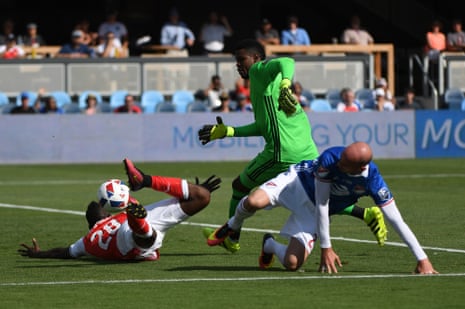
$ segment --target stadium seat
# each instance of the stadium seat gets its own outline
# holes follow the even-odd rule
[[[86,90],[79,95],[78,104],[79,102],[79,108],[83,109],[86,108],[86,100],[88,95],[90,94],[94,95],[97,99],[97,104],[101,104],[103,102],[101,94],[99,92],[91,90]]]
[[[172,102],[168,101],[164,101],[164,102],[157,104],[155,108],[155,113],[173,112],[176,112],[176,107]]]
[[[10,114],[11,110],[17,106],[16,103],[10,103],[8,104],[4,104],[0,106],[1,115],[2,114]]]
[[[184,90],[178,90],[173,93],[173,94],[171,102],[174,104],[176,108],[176,112],[181,113],[186,113],[188,104],[194,102],[195,100],[194,94],[190,91]]]
[[[313,101],[316,98],[313,92],[309,90],[304,89],[302,92],[302,94],[307,100],[309,102]]]
[[[364,109],[373,109],[375,106],[375,102],[373,93],[373,89],[367,88],[362,88],[355,91],[355,98],[360,104],[363,110]]]
[[[5,93],[1,92],[0,92],[0,106],[9,104],[10,102],[9,103],[9,98]]]
[[[62,107],[66,104],[68,104],[72,103],[72,101],[71,97],[67,92],[63,91],[52,91],[50,94],[51,97],[52,95],[55,99],[58,107]]]
[[[114,108],[111,107],[109,103],[106,102],[102,102],[102,103],[97,104],[97,108],[96,106],[97,112],[102,113],[109,113],[113,112]]]
[[[208,112],[209,110],[208,106],[202,101],[195,101],[193,102],[188,104],[187,108],[187,112]]]
[[[444,95],[444,100],[449,110],[462,110],[462,103],[463,103],[465,99],[465,95],[463,91],[459,88],[451,88],[447,89]]]
[[[322,112],[333,111],[331,104],[327,100],[323,99],[315,99],[310,103],[310,107],[311,111],[320,112]]]
[[[140,101],[141,106],[143,109],[144,113],[154,113],[155,111],[155,106],[165,100],[164,95],[160,92],[156,90],[147,90],[142,93],[141,98],[141,103]]]
[[[111,93],[109,101],[110,105],[113,109],[118,107],[124,104],[124,102],[125,96],[129,94],[130,93],[126,90],[116,90]]]
[[[67,114],[73,114],[80,113],[83,111],[79,108],[79,104],[77,103],[67,103],[60,107],[62,108],[64,113]]]
[[[331,89],[328,89],[325,95],[325,98],[330,104],[333,109],[336,108],[336,107],[339,102],[341,102],[340,89],[333,88],[329,88]]]

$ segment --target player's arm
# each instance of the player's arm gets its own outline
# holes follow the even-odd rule
[[[412,231],[403,219],[393,199],[390,203],[381,207],[382,212],[386,219],[393,227],[402,239],[407,245],[417,259],[417,265],[414,272],[420,274],[434,274],[438,272],[434,269],[425,252],[416,237]]]
[[[255,123],[249,125],[238,127],[234,127],[225,125],[221,117],[217,115],[216,119],[218,124],[212,125],[204,125],[198,132],[198,137],[202,144],[204,145],[213,140],[218,139],[222,139],[226,137],[231,137],[238,136],[236,137],[251,136],[259,136],[259,131]]]
[[[40,248],[35,238],[32,238],[32,246],[27,245],[23,243],[21,245],[24,249],[18,249],[19,254],[26,257],[35,258],[47,258],[66,259],[70,259],[74,258],[70,254],[70,247],[62,248],[54,248],[49,250],[43,251]]]
[[[317,220],[318,234],[320,238],[320,246],[321,250],[319,272],[338,273],[336,266],[342,267],[342,265],[338,255],[333,251],[330,238],[329,203],[330,190],[331,182],[323,182],[315,178],[315,200],[317,212]]]

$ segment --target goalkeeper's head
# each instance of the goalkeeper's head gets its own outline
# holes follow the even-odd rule
[[[255,63],[259,61],[265,60],[266,57],[264,48],[262,44],[255,39],[244,39],[237,44],[234,50],[235,59],[238,72],[243,79],[248,79],[248,73],[251,66]]]

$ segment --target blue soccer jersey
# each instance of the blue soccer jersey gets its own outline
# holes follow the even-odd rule
[[[310,199],[315,203],[315,178],[323,182],[328,182],[332,184],[330,193],[329,210],[330,215],[338,213],[348,206],[357,202],[360,197],[370,195],[376,205],[381,206],[389,203],[393,198],[392,194],[387,185],[382,177],[376,164],[371,161],[365,170],[360,175],[351,175],[340,171],[337,164],[345,147],[331,147],[323,152],[318,158],[312,161],[302,161],[294,166],[305,190]]]

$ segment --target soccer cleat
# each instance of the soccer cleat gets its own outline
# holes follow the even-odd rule
[[[380,246],[384,246],[385,240],[387,240],[387,228],[384,221],[384,217],[378,206],[373,207],[365,208],[364,215],[364,220],[376,237],[377,241]]]
[[[227,237],[233,233],[233,230],[228,227],[227,223],[222,226],[209,235],[207,239],[207,244],[210,246],[214,246],[219,245],[224,242]]]
[[[271,238],[274,239],[274,238],[270,233],[266,233],[263,237],[262,248],[261,253],[259,257],[259,267],[262,269],[267,269],[271,267],[274,261],[274,254],[272,253],[265,253],[264,248],[266,241]]]
[[[125,212],[131,215],[136,218],[141,219],[146,217],[147,216],[147,212],[145,208],[145,207],[138,203],[130,203],[127,207]]]
[[[142,172],[137,168],[135,166],[132,161],[126,158],[123,160],[129,184],[131,190],[136,191],[141,190],[144,186],[144,173]]]
[[[217,245],[222,247],[232,253],[234,253],[240,250],[240,246],[238,242],[237,241],[233,241],[230,237],[227,237],[224,241]],[[202,232],[205,238],[208,239],[208,238],[211,234],[215,232],[215,229],[206,227],[208,228],[202,228]]]

